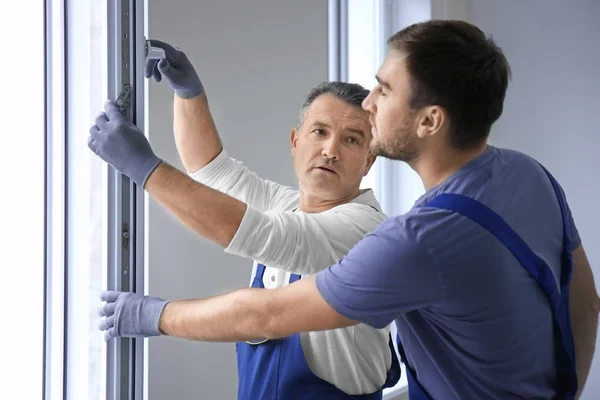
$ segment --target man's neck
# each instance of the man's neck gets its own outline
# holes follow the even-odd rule
[[[424,185],[425,190],[428,191],[446,180],[462,167],[485,152],[487,148],[487,142],[475,148],[467,151],[452,151],[450,152],[446,149],[440,149],[440,151],[432,153],[428,158],[420,158],[409,164],[419,175]]]
[[[347,203],[351,201],[359,195],[360,195],[360,190],[358,189],[350,195],[342,198],[331,199],[327,199],[320,196],[312,195],[308,193],[300,188],[300,202],[299,209],[304,212],[309,213],[318,213],[326,211],[335,207],[339,205]]]

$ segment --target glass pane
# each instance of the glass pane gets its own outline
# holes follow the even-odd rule
[[[0,179],[2,186],[0,214],[0,234],[2,238],[0,278],[4,306],[2,310],[2,328],[0,332],[0,352],[5,365],[0,387],[0,399],[42,399],[43,368],[44,310],[44,211],[45,159],[44,152],[45,140],[44,39],[44,0],[22,2],[0,2],[0,34],[4,39],[2,45],[4,60],[0,68],[2,79],[2,92],[8,100],[0,111],[3,127],[0,137]],[[12,56],[16,56],[19,62],[9,60]],[[19,40],[11,40],[16,34]]]
[[[348,0],[348,78],[350,82],[361,84],[369,90],[373,88],[376,84],[375,75],[379,66],[377,47],[379,43],[377,36],[378,25],[376,20],[377,16],[376,1]]]
[[[348,81],[354,83],[360,84],[370,90],[376,85],[375,75],[379,64],[376,51],[378,42],[376,38],[377,27],[376,22],[376,2],[372,1],[354,0],[348,0]],[[364,177],[361,183],[361,188],[375,188],[375,165],[371,170],[368,175]]]
[[[67,188],[67,330],[67,398],[75,400],[84,399],[93,400],[103,398],[105,390],[105,347],[101,334],[97,328],[98,318],[96,312],[99,302],[98,297],[104,283],[106,256],[106,165],[87,148],[88,131],[97,113],[101,111],[107,95],[107,13],[105,1],[68,0],[67,5],[67,128]]]

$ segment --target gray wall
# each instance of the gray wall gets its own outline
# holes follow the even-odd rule
[[[599,0],[505,0],[501,1],[471,0],[470,20],[492,35],[503,49],[512,67],[513,79],[509,87],[504,113],[493,130],[492,143],[498,146],[513,148],[529,153],[549,168],[564,188],[596,278],[596,285],[600,288],[600,214],[597,209],[600,196],[598,150],[600,146],[600,135],[597,122],[600,111],[600,6]],[[600,355],[597,353],[583,399],[588,400],[600,398]]]
[[[262,176],[287,184],[296,184],[289,152],[289,135],[302,99],[311,86],[327,78],[327,2],[318,0],[304,1],[288,1],[268,0],[170,1],[148,0],[148,37],[161,39],[179,47],[186,52],[196,67],[206,88],[211,108],[225,146],[230,155],[241,160]],[[151,200],[148,207],[147,240],[148,289],[151,294],[168,298],[203,297],[247,286],[251,271],[251,261],[227,255],[219,247],[199,238]],[[149,339],[148,354],[148,391],[150,400],[232,399],[236,397],[237,381],[234,345],[185,342],[168,338]],[[172,137],[172,93],[165,85],[150,83],[148,99],[148,133],[153,147],[162,158],[182,169]]]

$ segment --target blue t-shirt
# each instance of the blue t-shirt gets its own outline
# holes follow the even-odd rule
[[[441,184],[425,193],[408,213],[388,219],[356,245],[340,262],[317,275],[317,287],[324,298],[339,314],[381,329],[395,320],[410,364],[416,372],[418,380],[434,399],[471,399],[552,398],[556,387],[551,306],[538,284],[499,240],[481,226],[457,213],[423,206],[440,193],[458,193],[475,199],[497,212],[552,269],[556,277],[560,276],[563,233],[561,212],[553,187],[545,172],[535,160],[519,152],[489,146],[483,154],[469,163]],[[569,211],[572,250],[580,246],[580,239]]]

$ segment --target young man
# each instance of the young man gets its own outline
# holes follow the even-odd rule
[[[248,289],[209,299],[169,302],[128,293],[117,294],[110,298],[105,313],[112,315],[155,302],[161,306],[133,317],[117,317],[124,333],[144,336],[135,326],[141,320],[158,327],[163,334],[196,340],[227,341],[263,337],[284,337],[296,332],[352,326],[360,321],[380,329],[395,320],[398,327],[400,351],[407,367],[410,399],[514,399],[548,398],[571,399],[580,395],[589,371],[596,340],[599,304],[592,273],[562,189],[553,177],[531,157],[515,151],[496,148],[487,144],[490,127],[500,117],[510,73],[508,63],[499,48],[476,27],[463,21],[429,21],[407,27],[389,39],[390,51],[376,75],[379,83],[362,105],[370,112],[374,138],[372,147],[378,154],[407,162],[420,176],[427,191],[406,215],[390,218],[359,242],[341,261],[316,275],[281,289],[260,292]]]

